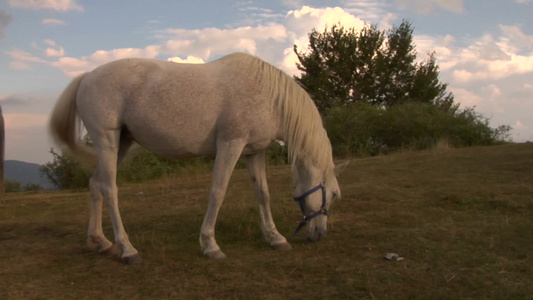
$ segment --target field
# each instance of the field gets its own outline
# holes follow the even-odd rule
[[[354,159],[339,179],[344,199],[332,206],[327,237],[316,243],[305,242],[304,234],[293,238],[292,233],[301,218],[299,208],[292,200],[290,166],[270,167],[268,171],[273,213],[279,230],[293,244],[293,251],[273,251],[263,239],[253,189],[246,170],[235,170],[217,225],[217,241],[229,258],[222,260],[208,260],[201,255],[198,242],[199,229],[206,210],[210,173],[192,173],[145,183],[119,186],[120,206],[126,229],[145,262],[141,265],[125,266],[116,258],[98,254],[86,249],[86,226],[88,211],[88,193],[71,191],[6,194],[0,202],[0,299],[332,299],[533,299],[533,144],[513,144],[499,146],[456,149],[441,148],[422,152],[410,152],[370,158]],[[382,257],[387,252],[398,253],[404,260],[390,261]],[[106,214],[104,224],[107,236],[113,238]]]

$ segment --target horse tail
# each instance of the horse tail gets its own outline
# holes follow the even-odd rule
[[[74,78],[61,95],[52,112],[49,126],[51,134],[54,140],[62,149],[67,154],[72,156],[82,163],[93,164],[96,159],[96,155],[93,149],[90,148],[79,143],[80,138],[79,129],[81,126],[81,121],[78,115],[76,102],[77,94],[81,82],[88,73],[84,73]]]

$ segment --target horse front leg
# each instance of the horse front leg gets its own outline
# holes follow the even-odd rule
[[[265,156],[266,150],[256,154],[246,156],[246,162],[247,168],[254,183],[255,187],[256,198],[258,199],[260,211],[261,223],[262,230],[265,240],[269,243],[272,248],[279,250],[289,250],[293,248],[287,241],[285,237],[279,233],[273,220],[270,205],[270,197],[267,183],[265,165]]]
[[[201,228],[199,240],[203,254],[209,258],[220,259],[226,258],[226,255],[222,252],[215,239],[215,226],[218,213],[223,202],[231,175],[236,164],[244,147],[243,143],[232,141],[217,141],[217,152],[213,172],[213,176],[211,186],[209,204]]]

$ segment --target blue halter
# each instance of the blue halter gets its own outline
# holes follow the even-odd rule
[[[328,215],[328,211],[326,207],[326,193],[325,186],[321,183],[315,187],[298,197],[294,197],[294,200],[297,201],[304,216],[302,221],[299,224],[297,228],[294,233],[295,237],[303,227],[311,220],[320,215]],[[305,199],[309,196],[319,190],[322,190],[322,204],[320,210],[317,211],[310,215],[305,215]]]

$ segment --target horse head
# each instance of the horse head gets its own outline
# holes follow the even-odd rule
[[[296,236],[305,225],[308,225],[307,232],[307,239],[311,241],[318,241],[321,237],[325,237],[327,233],[327,219],[331,204],[336,200],[340,199],[341,195],[339,185],[336,177],[350,162],[346,162],[334,167],[330,167],[331,170],[322,170],[314,165],[303,162],[304,163],[297,163],[294,172],[295,200],[299,205],[304,217],[295,231]]]

